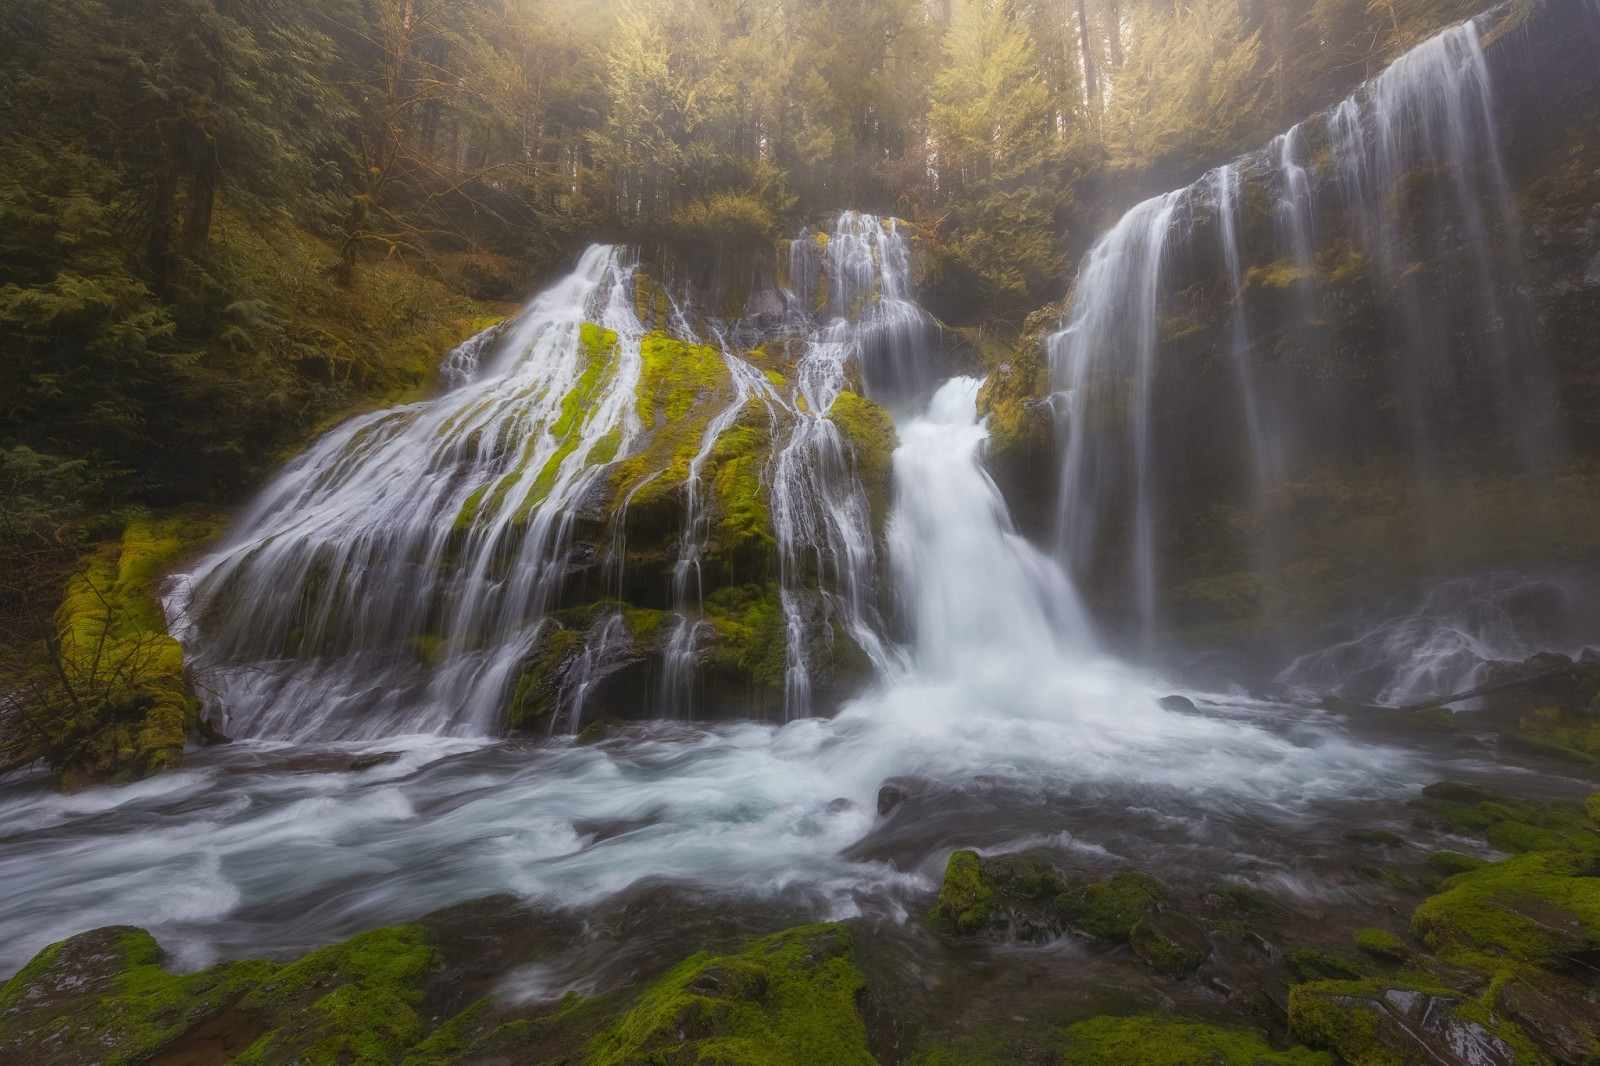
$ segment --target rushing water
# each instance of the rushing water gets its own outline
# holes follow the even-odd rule
[[[502,890],[560,909],[590,907],[636,884],[665,881],[691,887],[699,897],[767,900],[826,917],[872,912],[896,918],[931,885],[951,845],[1073,848],[1101,864],[1144,858],[1153,841],[1199,856],[1219,875],[1296,884],[1295,858],[1262,827],[1288,832],[1331,803],[1396,795],[1400,754],[1351,744],[1320,719],[1283,708],[1215,705],[1202,714],[1163,710],[1154,681],[1104,656],[1063,570],[1013,532],[1001,497],[978,463],[987,433],[975,415],[976,379],[957,378],[942,387],[922,414],[903,423],[889,551],[914,632],[912,661],[832,719],[703,728],[644,724],[601,744],[582,748],[558,739],[531,746],[418,735],[330,747],[247,741],[195,754],[186,770],[132,786],[58,796],[40,779],[0,791],[0,872],[11,889],[0,902],[0,970],[62,935],[104,923],[149,925],[187,966],[221,955],[287,951]],[[877,788],[889,778],[924,782],[950,796],[944,815],[887,823],[874,813]],[[350,764],[373,751],[396,754],[390,762]],[[1103,824],[1105,810],[1121,811],[1119,829]]]

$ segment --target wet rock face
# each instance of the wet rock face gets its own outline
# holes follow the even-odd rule
[[[1511,1066],[1518,1061],[1515,1049],[1480,1023],[1462,1018],[1459,1013],[1464,1004],[1460,998],[1436,995],[1405,988],[1346,989],[1336,983],[1303,986],[1292,991],[1291,1017],[1298,1033],[1334,1048],[1346,1061],[1373,1063],[1431,1062],[1449,1066]]]
[[[1052,316],[1111,352],[1082,409],[1066,414],[1068,336],[1034,325],[1007,355],[991,357],[982,410],[991,420],[990,468],[1025,530],[1043,544],[1073,543],[1082,588],[1114,630],[1137,632],[1154,599],[1155,629],[1199,647],[1291,638],[1422,573],[1600,556],[1593,457],[1600,452],[1595,366],[1600,357],[1600,291],[1594,280],[1600,249],[1600,87],[1592,59],[1600,34],[1576,4],[1537,6],[1514,30],[1484,29],[1500,161],[1489,144],[1454,163],[1422,158],[1371,168],[1356,149],[1375,145],[1368,102],[1310,120],[1269,149],[1202,178],[1173,210],[1162,241],[1118,247],[1117,263],[1160,259],[1148,306],[1132,307],[1146,277],[1130,275],[1104,287],[1105,315],[1080,322],[1072,316],[1092,290],[1093,256],[1082,263],[1071,302]],[[1087,427],[1080,464],[1068,471],[1072,424]],[[1048,400],[1056,410],[1037,420],[1028,413]]]

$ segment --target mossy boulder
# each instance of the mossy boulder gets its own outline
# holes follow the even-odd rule
[[[892,505],[893,491],[893,455],[899,443],[894,423],[887,412],[877,404],[853,392],[840,392],[828,412],[828,418],[838,429],[850,447],[872,511],[875,528],[881,532],[886,525]]]
[[[1387,930],[1372,928],[1356,930],[1352,938],[1356,948],[1365,954],[1385,962],[1396,963],[1404,962],[1411,954],[1405,943],[1399,936]]]
[[[991,901],[995,891],[983,875],[983,862],[976,852],[966,850],[953,853],[948,861],[936,905],[928,917],[933,924],[952,932],[972,935],[987,928],[991,919]]]
[[[1058,937],[1062,930],[1060,919],[1051,908],[1051,902],[1065,887],[1063,880],[1052,870],[1018,853],[983,858],[971,851],[958,851],[949,858],[937,905],[928,913],[930,922],[945,931],[961,935],[1025,942],[1040,942]]]
[[[1517,1027],[1483,1017],[1475,1004],[1439,986],[1390,986],[1358,981],[1324,981],[1294,986],[1290,993],[1289,1020],[1291,1035],[1309,1045],[1334,1051],[1349,1066],[1407,1066],[1411,1063],[1450,1061],[1492,1066],[1509,1066],[1520,1061],[1537,1061],[1537,1055]],[[1440,1059],[1440,1048],[1451,1048],[1455,1058]]]
[[[1077,930],[1099,938],[1121,943],[1128,942],[1141,919],[1152,912],[1167,895],[1167,889],[1156,879],[1140,873],[1122,873],[1105,883],[1071,885],[1053,900],[1053,907],[1067,924]]]
[[[1301,982],[1312,982],[1330,980],[1359,980],[1362,976],[1361,970],[1347,959],[1340,956],[1320,949],[1308,948],[1294,952],[1288,956],[1285,961],[1297,980]]]
[[[201,707],[188,672],[182,647],[169,633],[157,596],[159,583],[179,558],[215,533],[217,523],[213,514],[159,517],[139,516],[127,521],[120,538],[86,556],[69,580],[55,619],[58,637],[49,684],[41,685],[30,712],[33,720],[50,723],[46,729],[0,737],[0,766],[42,758],[60,774],[61,787],[69,791],[94,783],[133,781],[180,765],[186,742],[201,723]]]
[[[1600,879],[1591,875],[1594,856],[1536,851],[1458,875],[1445,882],[1444,891],[1422,902],[1412,916],[1412,928],[1429,947],[1447,959],[1491,965],[1484,956],[1546,965],[1556,957],[1600,950]]]
[[[137,1063],[199,1037],[229,1050],[228,1061],[241,1064],[334,1062],[374,1066],[392,1064],[432,1028],[419,1012],[423,985],[436,970],[437,956],[419,927],[407,926],[364,933],[345,943],[316,951],[285,967],[258,961],[226,963],[186,976],[164,970],[162,950],[144,930],[120,926],[86,933],[45,949],[0,991],[0,1058],[46,1066]]]
[[[1157,971],[1170,977],[1186,977],[1204,964],[1211,954],[1211,945],[1206,930],[1196,922],[1177,912],[1150,912],[1140,918],[1130,931],[1129,938],[1132,949],[1138,957]]]
[[[796,929],[759,940],[741,953],[721,956],[697,955],[680,964],[645,992],[637,1004],[589,1045],[583,1059],[592,1066],[617,1066],[644,1062],[673,1066],[712,1062],[735,1066],[788,1066],[803,1063],[873,1066],[866,1030],[855,1001],[865,982],[853,961],[853,942],[848,930],[837,924]]]

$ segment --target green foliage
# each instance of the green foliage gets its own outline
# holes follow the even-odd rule
[[[958,0],[944,40],[944,64],[932,84],[929,124],[940,151],[941,172],[949,192],[947,222],[951,231],[940,250],[962,268],[979,278],[994,297],[1018,302],[1056,282],[1063,265],[1058,243],[1071,200],[1070,184],[1059,179],[1071,151],[1057,120],[1063,104],[1055,99],[1035,37],[1016,0]]]
[[[199,708],[178,642],[168,634],[156,597],[158,583],[173,559],[215,532],[213,516],[129,520],[119,541],[107,543],[83,558],[67,578],[65,595],[37,649],[21,649],[14,665],[17,686],[7,696],[4,737],[0,741],[0,766],[42,759],[61,775],[63,786],[70,789],[101,780],[134,780],[178,765],[185,742],[198,722]]]
[[[866,983],[852,961],[852,938],[843,926],[829,925],[799,928],[759,940],[740,954],[714,957],[702,953],[683,962],[645,992],[637,1005],[588,1046],[585,1061],[595,1066],[615,1066],[642,1062],[721,1063],[730,1066],[785,1066],[794,1062],[868,1066],[875,1062],[866,1045],[866,1030],[856,1007],[856,996]]]

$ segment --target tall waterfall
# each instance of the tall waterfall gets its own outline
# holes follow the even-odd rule
[[[1078,576],[1100,580],[1099,596],[1125,604],[1123,630],[1148,645],[1164,627],[1172,589],[1167,560],[1178,547],[1168,511],[1180,507],[1234,512],[1247,544],[1236,568],[1282,561],[1284,506],[1273,496],[1318,473],[1313,456],[1371,457],[1386,448],[1401,456],[1415,495],[1426,502],[1463,436],[1512,442],[1506,461],[1525,476],[1545,477],[1553,451],[1548,377],[1516,295],[1518,222],[1495,133],[1493,88],[1477,22],[1468,21],[1416,47],[1342,103],[1293,128],[1262,151],[1216,169],[1188,187],[1139,203],[1097,241],[1082,263],[1060,330],[1047,342],[1062,451],[1058,545]],[[1223,353],[1232,373],[1205,378],[1213,352]],[[1370,351],[1396,352],[1387,365],[1373,365]],[[1225,378],[1233,383],[1222,393],[1200,383]],[[1424,522],[1439,508],[1423,503]],[[1356,298],[1372,305],[1352,313]]]

